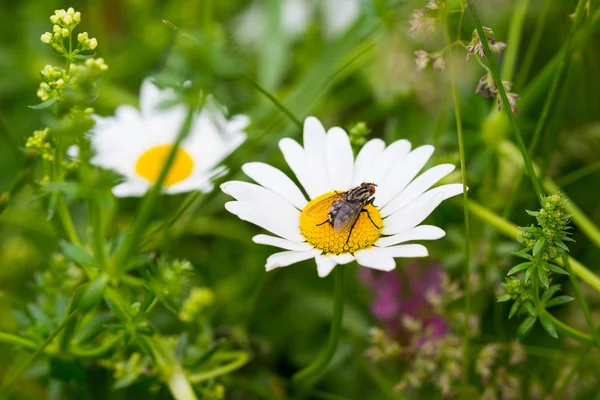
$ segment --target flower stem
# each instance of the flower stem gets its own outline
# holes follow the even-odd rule
[[[161,192],[162,187],[170,168],[174,161],[178,150],[181,143],[190,131],[195,110],[195,107],[190,107],[185,120],[176,139],[164,165],[157,181],[150,191],[146,195],[134,222],[130,230],[126,235],[121,245],[114,255],[114,261],[112,265],[116,268],[124,270],[131,255],[136,249],[139,244],[139,240],[150,218]]]
[[[453,60],[450,60],[449,65],[450,82],[454,106],[455,118],[460,157],[461,175],[463,187],[463,208],[464,220],[465,242],[464,284],[465,290],[465,316],[463,336],[463,363],[462,378],[465,383],[469,381],[469,317],[471,310],[470,264],[470,230],[468,200],[466,160],[464,146],[464,141],[460,105],[460,99],[458,90],[455,70]],[[451,42],[446,10],[446,4],[443,5],[445,23],[444,34],[445,43],[447,48],[451,48]],[[455,52],[451,51],[451,54]]]
[[[190,383],[197,383],[216,378],[216,377],[230,373],[242,367],[248,362],[249,358],[247,353],[243,351],[234,351],[230,352],[220,352],[213,357],[213,360],[217,361],[222,360],[232,360],[227,364],[213,368],[207,371],[190,374],[189,379]]]
[[[518,227],[505,219],[497,215],[490,210],[477,203],[470,199],[468,204],[470,212],[481,220],[487,223],[503,233],[507,237],[514,239],[521,233]],[[571,257],[568,257],[574,273],[600,294],[600,278],[576,260]],[[562,260],[556,261],[561,265],[563,265]]]
[[[58,194],[57,201],[57,211],[63,225],[63,227],[69,239],[73,244],[80,245],[81,243],[79,239],[71,216],[67,205],[62,195],[63,194]]]
[[[15,345],[31,350],[36,350],[37,348],[36,343],[26,338],[8,333],[0,332],[0,343],[10,344]]]
[[[345,288],[344,279],[345,266],[339,264],[334,271],[334,305],[330,331],[327,347],[315,361],[303,369],[294,374],[293,379],[296,384],[307,386],[315,383],[325,372],[327,367],[335,354],[338,344],[341,332],[344,307],[344,292]]]
[[[581,288],[577,279],[571,267],[571,264],[567,255],[563,253],[563,263],[565,270],[569,273],[569,277],[572,285],[575,296],[580,305],[585,317],[586,321],[594,339],[596,345],[600,350],[600,335],[593,320],[590,312],[589,307],[586,301]]]
[[[543,193],[541,185],[534,171],[532,162],[514,117],[506,92],[499,74],[494,55],[491,50],[478,15],[474,0],[467,0],[469,8],[475,24],[486,58],[491,73],[502,101],[502,107],[507,117],[523,159],[528,174],[539,201]]]
[[[77,314],[77,308],[71,312],[51,334],[36,350],[31,356],[27,359],[10,375],[6,379],[3,384],[0,397],[2,399],[4,394],[8,394],[8,390],[7,390],[12,383],[29,365],[35,361],[35,360],[54,339],[71,321]]]

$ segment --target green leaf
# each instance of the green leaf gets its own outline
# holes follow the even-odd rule
[[[533,254],[534,258],[536,256],[543,251],[546,245],[546,238],[542,236],[536,242],[533,249]]]
[[[76,263],[84,265],[93,266],[94,264],[94,260],[93,256],[89,253],[82,247],[72,243],[66,241],[61,239],[59,242],[59,244],[64,254],[70,259]]]
[[[531,316],[527,318],[518,326],[517,333],[518,338],[522,340],[523,339],[529,334],[533,327],[537,319],[537,317]]]
[[[58,101],[58,97],[53,97],[43,102],[33,106],[28,106],[29,108],[36,109],[46,109],[52,106]]]
[[[91,318],[91,314],[87,316],[87,318],[82,319],[82,326],[74,337],[73,342],[74,345],[78,345],[86,342],[94,338],[104,330],[105,325],[112,321],[114,318],[112,314],[108,312],[95,315]]]
[[[559,247],[568,252],[569,250],[569,248],[564,244],[562,240],[555,240],[553,244]]]
[[[561,286],[559,285],[552,285],[545,291],[541,299],[541,302],[544,303],[548,301],[555,293],[561,289]]]
[[[569,273],[563,269],[551,263],[546,263],[547,268],[551,271],[560,274],[565,275],[569,275]]]
[[[535,270],[535,266],[532,265],[529,269],[528,268],[525,274],[524,281],[526,283],[530,280],[531,276]]]
[[[504,302],[508,301],[512,298],[510,294],[505,294],[501,296],[500,295],[497,299],[497,302]]]
[[[538,266],[537,271],[538,269],[538,275],[541,283],[547,288],[548,288],[550,284],[550,280],[545,270],[542,266]]]
[[[86,312],[97,306],[98,303],[102,300],[106,286],[108,282],[108,276],[104,275],[100,275],[86,288],[81,297],[79,301],[79,307],[82,312]]]
[[[531,302],[528,301],[523,304],[523,306],[528,313],[532,315],[530,316],[536,316],[536,312]]]
[[[515,301],[513,304],[509,313],[509,317],[507,318],[511,319],[516,313],[519,309],[521,305],[522,304],[518,301]]]
[[[510,276],[517,273],[522,271],[526,269],[533,264],[530,262],[525,262],[520,264],[519,264],[512,268],[507,274],[507,276]]]
[[[565,304],[570,302],[575,299],[574,298],[570,296],[563,295],[550,299],[545,305],[546,308],[549,308]]]
[[[89,55],[78,54],[73,57],[74,59],[79,60],[86,60],[92,58],[96,56],[96,53]]]
[[[547,313],[544,313],[539,316],[540,320],[540,322],[543,327],[550,335],[551,336],[555,338],[559,338],[558,337],[556,330],[552,321],[550,317]]]

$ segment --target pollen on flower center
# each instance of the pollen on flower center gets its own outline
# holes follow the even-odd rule
[[[329,222],[322,224],[323,222],[328,220],[328,210],[324,209],[317,213],[311,212],[309,216],[308,210],[314,205],[324,199],[334,194],[334,192],[328,192],[314,199],[307,204],[302,211],[300,217],[300,229],[302,234],[310,244],[326,253],[340,254],[346,252],[354,253],[356,251],[365,248],[371,247],[374,243],[381,235],[382,219],[378,209],[372,205],[368,205],[364,208],[368,211],[373,222],[369,218],[367,213],[361,212],[352,230],[350,237],[348,238],[350,230],[340,233],[336,233]]]
[[[136,163],[136,173],[140,176],[152,183],[156,183],[163,167],[173,146],[169,144],[152,147],[145,151],[138,159]],[[182,148],[178,148],[176,155],[163,184],[166,187],[173,185],[185,179],[190,176],[193,170],[194,164],[192,157]]]

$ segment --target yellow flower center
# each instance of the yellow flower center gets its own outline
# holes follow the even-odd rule
[[[155,184],[158,179],[161,171],[173,146],[169,144],[152,147],[144,152],[138,159],[136,163],[136,173],[150,182]],[[182,181],[191,175],[194,165],[192,157],[182,148],[178,148],[176,155],[163,184],[166,187],[170,186]]]
[[[346,252],[353,253],[358,250],[372,246],[377,239],[381,236],[382,219],[378,209],[372,205],[368,205],[364,208],[370,213],[361,212],[352,229],[352,233],[349,228],[340,233],[336,233],[329,222],[322,224],[323,222],[328,221],[328,208],[325,207],[317,212],[311,211],[310,216],[308,210],[317,203],[335,194],[335,192],[328,192],[314,199],[307,204],[302,211],[300,217],[300,229],[302,234],[310,244],[326,253],[340,254]],[[369,215],[373,221],[369,220]]]

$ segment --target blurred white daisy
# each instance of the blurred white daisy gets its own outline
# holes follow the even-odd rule
[[[411,150],[411,144],[406,140],[399,140],[386,147],[381,139],[372,139],[364,145],[355,160],[347,132],[337,126],[327,132],[316,118],[308,117],[304,125],[304,147],[290,138],[281,139],[279,146],[285,159],[306,193],[310,201],[289,177],[279,170],[267,164],[256,162],[245,164],[241,170],[258,184],[234,181],[222,184],[222,190],[237,200],[226,203],[226,209],[240,218],[268,230],[276,236],[260,234],[253,238],[254,242],[286,249],[267,258],[266,267],[267,271],[315,257],[319,277],[327,276],[337,264],[345,264],[355,260],[363,266],[385,271],[395,269],[395,257],[423,257],[428,255],[427,249],[421,244],[403,244],[409,241],[439,239],[446,234],[441,228],[428,225],[419,225],[443,200],[463,192],[462,184],[450,184],[429,188],[455,169],[452,164],[442,164],[429,169],[415,179],[434,151],[433,146],[427,145]],[[360,186],[363,181],[377,184],[373,205],[363,206],[367,212],[361,212],[351,231],[337,233],[328,221],[328,207],[314,213],[314,205],[335,194]]]
[[[142,196],[157,181],[163,166],[185,119],[188,108],[181,104],[168,108],[160,108],[161,104],[174,99],[175,95],[172,89],[161,90],[148,79],[142,83],[140,97],[140,110],[128,105],[121,106],[116,109],[114,117],[104,117],[94,116],[97,122],[92,132],[91,143],[95,154],[90,161],[94,165],[116,171],[124,177],[124,181],[112,189],[115,196],[121,197]],[[225,168],[217,165],[247,139],[244,130],[250,122],[246,115],[237,115],[227,120],[223,109],[211,96],[207,96],[204,106],[195,118],[189,134],[181,144],[163,185],[163,192],[171,194],[197,190],[209,193],[213,188],[212,181],[225,172]]]
[[[330,37],[336,36],[344,32],[357,20],[360,15],[361,0],[283,0],[280,4],[280,13],[279,18],[282,33],[289,39],[296,39],[306,31],[311,21],[315,19],[315,15],[320,14],[324,34]],[[266,38],[270,7],[268,2],[255,1],[242,12],[238,19],[238,24],[236,30],[236,35],[239,41],[245,45],[260,44]]]

